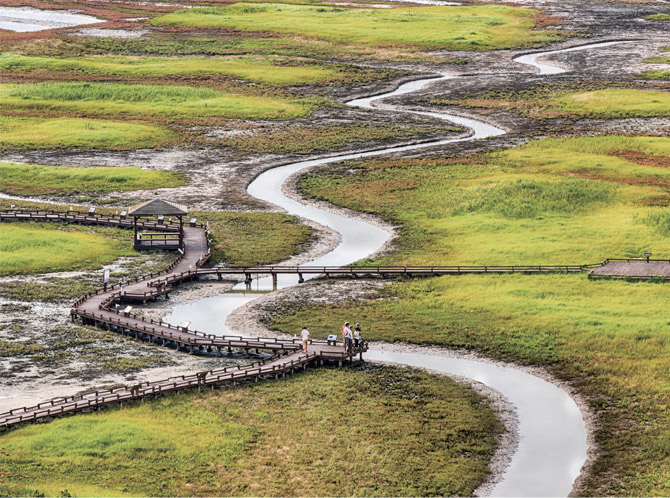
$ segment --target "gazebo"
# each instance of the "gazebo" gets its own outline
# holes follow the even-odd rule
[[[157,199],[149,201],[130,207],[127,215],[133,218],[134,232],[133,248],[137,250],[150,249],[183,249],[184,230],[183,229],[183,217],[187,215],[187,210],[186,206],[162,200]],[[153,218],[156,218],[155,225],[155,230],[164,230],[162,231],[138,232],[138,220],[141,218]],[[165,216],[176,217],[179,221],[179,229],[178,233],[174,231],[168,231],[167,226],[170,223],[163,220]]]

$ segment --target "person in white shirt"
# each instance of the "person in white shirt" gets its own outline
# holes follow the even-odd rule
[[[310,333],[305,325],[302,328],[301,336],[303,347],[303,351],[307,353],[307,349],[310,337]]]
[[[347,323],[344,329],[345,347],[345,351],[350,351],[352,347],[353,339],[353,333],[347,321]]]

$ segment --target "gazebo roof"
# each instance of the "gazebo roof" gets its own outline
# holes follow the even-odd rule
[[[187,215],[187,208],[186,206],[158,199],[155,199],[130,207],[127,214],[134,217],[145,216],[155,216],[159,215],[170,216],[180,216]]]

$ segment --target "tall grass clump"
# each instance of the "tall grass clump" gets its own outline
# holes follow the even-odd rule
[[[604,182],[588,182],[584,180],[544,181],[538,181],[519,179],[512,183],[494,187],[486,187],[474,190],[470,195],[470,199],[454,210],[454,214],[461,214],[478,211],[485,211],[498,213],[508,218],[528,218],[543,214],[569,214],[582,212],[595,205],[607,203],[613,198],[616,188]]]
[[[670,213],[666,210],[661,211],[654,211],[650,212],[644,217],[642,221],[646,224],[650,226],[655,227],[659,232],[665,236],[670,236]]]

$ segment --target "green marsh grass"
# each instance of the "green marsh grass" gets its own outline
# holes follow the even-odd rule
[[[488,474],[487,466],[501,428],[487,401],[471,389],[450,379],[416,371],[376,366],[312,370],[282,380],[243,385],[214,392],[186,393],[147,401],[140,404],[28,426],[0,436],[4,468],[25,478],[0,481],[0,494],[17,495],[40,493],[55,497],[66,489],[74,496],[358,496],[467,496]]]
[[[121,56],[166,57],[189,56],[195,57],[232,56],[246,56],[253,55],[262,57],[305,58],[320,61],[319,65],[332,66],[332,61],[357,62],[363,59],[373,59],[389,61],[424,60],[444,63],[463,62],[463,60],[455,57],[436,57],[405,47],[370,47],[353,44],[333,43],[324,40],[302,39],[294,37],[266,36],[260,37],[218,33],[215,37],[201,38],[175,36],[170,38],[118,39],[90,37],[42,38],[17,41],[13,43],[4,42],[5,51],[32,57],[74,58],[96,56],[108,57],[112,55]],[[347,77],[356,80],[368,80],[377,79],[380,75],[376,72],[353,70],[348,66]],[[391,79],[406,72],[388,69],[381,74]]]
[[[670,21],[670,14],[666,14],[663,13],[659,14],[655,14],[647,16],[648,21],[649,20],[660,21]]]
[[[312,229],[298,222],[297,218],[280,213],[258,212],[229,212],[193,212],[192,215],[209,224],[213,240],[211,264],[225,263],[232,266],[251,266],[275,263],[285,260],[305,249],[313,240]]]
[[[670,183],[670,171],[666,166],[670,151],[670,139],[661,137],[635,137],[611,136],[539,140],[517,148],[466,159],[389,161],[377,160],[353,164],[356,174],[341,174],[335,171],[324,171],[302,178],[301,189],[308,195],[354,209],[372,212],[403,226],[397,251],[382,259],[382,263],[416,265],[477,264],[487,265],[596,263],[608,257],[636,257],[648,251],[658,254],[670,254],[670,241],[658,223],[651,221],[657,213],[663,213],[670,201],[665,190]]]
[[[670,115],[670,93],[664,91],[627,89],[605,89],[586,92],[581,92],[551,99],[548,104],[556,107],[557,111],[582,116],[591,116],[599,118],[643,117],[666,116]]]
[[[412,7],[400,7],[387,9],[339,8],[318,6],[236,3],[225,7],[181,10],[155,18],[151,22],[157,25],[234,29],[255,32],[275,32],[331,41],[368,46],[414,46],[427,49],[482,50],[526,47],[546,44],[560,39],[560,35],[552,29],[535,30],[538,11],[507,6],[487,5]]]
[[[0,105],[4,110],[27,111],[47,111],[83,114],[89,116],[115,116],[132,118],[155,117],[174,119],[223,118],[273,119],[289,119],[308,115],[312,106],[285,99],[266,97],[238,95],[210,89],[159,85],[134,85],[94,83],[36,83],[19,85],[0,85]]]
[[[127,240],[118,240],[119,235],[125,236],[129,233],[111,229],[97,228],[96,232],[110,236],[104,236],[80,227],[71,227],[55,224],[22,223],[0,223],[0,275],[34,274],[83,269],[95,269],[120,257],[134,255],[129,236]]]
[[[1,54],[0,59],[0,69],[15,71],[42,71],[129,76],[222,75],[274,86],[307,85],[341,80],[348,76],[344,71],[312,64],[298,65],[285,65],[283,60],[275,60],[265,57],[193,57],[183,58],[91,57],[61,58],[29,56],[14,54]]]
[[[186,178],[182,173],[147,170],[136,167],[88,167],[82,168],[76,167],[33,165],[0,162],[0,191],[8,194],[19,195],[69,195],[77,193],[106,193],[159,188],[176,187],[185,184]]]
[[[169,145],[176,137],[172,132],[163,127],[155,125],[95,119],[22,117],[10,116],[0,116],[0,149],[23,149],[68,148],[123,150]]]
[[[642,72],[637,76],[643,79],[660,80],[670,80],[670,70],[664,70],[660,69],[658,70],[650,70]],[[651,64],[670,64],[670,56],[658,56],[651,58],[645,59],[643,62]],[[661,51],[666,52],[670,51],[667,46]]]
[[[496,358],[544,366],[584,395],[597,416],[596,439],[599,455],[580,493],[589,496],[614,495],[666,495],[670,470],[666,441],[670,436],[670,388],[667,380],[670,357],[667,304],[670,292],[667,284],[618,280],[589,280],[585,275],[557,274],[553,275],[467,275],[400,282],[385,287],[369,301],[306,305],[272,321],[271,327],[291,333],[305,322],[317,338],[334,332],[343,318],[362,323],[366,339],[433,344],[477,351]],[[597,263],[607,257],[638,257],[648,251],[660,258],[670,257],[670,200],[669,139],[664,137],[605,136],[537,140],[520,147],[482,155],[450,158],[377,160],[346,164],[339,170],[324,170],[304,177],[300,186],[306,194],[357,210],[372,212],[401,225],[397,249],[379,262],[397,264],[564,264]]]
[[[665,91],[628,88],[599,88],[584,90],[571,88],[567,85],[539,85],[528,90],[516,92],[507,90],[488,92],[480,96],[461,100],[445,99],[432,99],[431,103],[441,105],[462,105],[478,108],[506,109],[536,119],[571,118],[589,117],[603,119],[637,117],[670,116],[670,93]]]
[[[670,436],[670,389],[668,383],[670,356],[669,320],[667,310],[670,289],[667,284],[641,283],[608,280],[592,281],[581,275],[467,275],[418,280],[386,286],[375,299],[328,305],[313,305],[274,320],[273,328],[291,333],[307,322],[315,337],[322,337],[338,329],[343,318],[362,323],[365,339],[439,345],[476,351],[498,359],[545,366],[562,379],[569,380],[588,400],[597,417],[596,440],[599,456],[580,493],[585,496],[661,496],[667,494],[667,477],[670,473],[666,441]]]

